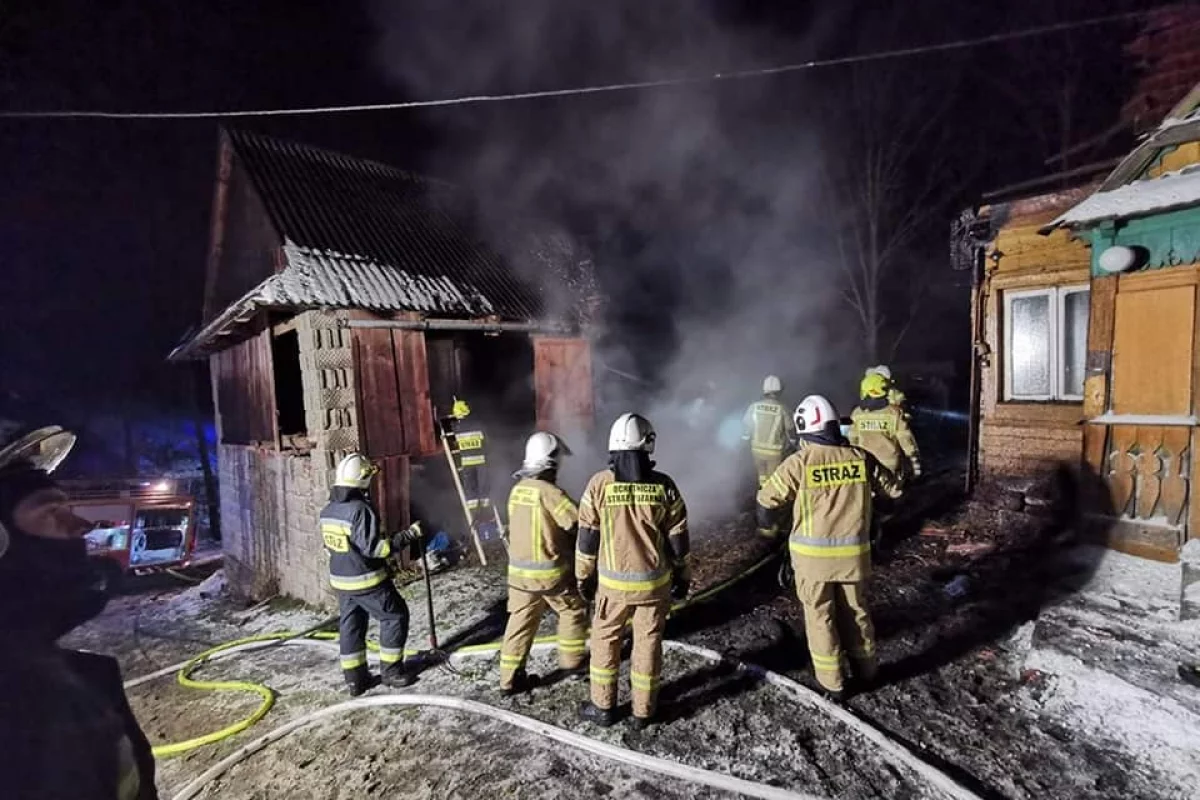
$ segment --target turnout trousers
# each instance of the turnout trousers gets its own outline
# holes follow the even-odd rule
[[[384,675],[397,674],[403,670],[403,652],[408,633],[409,615],[407,605],[389,580],[363,592],[338,592],[340,662],[346,682],[351,685],[365,685],[369,677],[366,655],[366,635],[369,617],[379,621],[379,656],[381,671]]]
[[[500,656],[500,685],[502,689],[512,688],[515,674],[523,669],[543,614],[548,608],[558,616],[557,633],[558,664],[564,670],[576,670],[584,663],[586,652],[587,609],[583,599],[568,589],[549,593],[527,591],[509,586],[508,592],[508,618]]]
[[[785,459],[784,453],[752,450],[752,457],[757,477],[757,484],[760,489]]]
[[[662,639],[671,604],[669,597],[637,604],[624,603],[618,596],[600,593],[597,598],[591,633],[590,688],[593,705],[601,709],[612,709],[616,706],[622,637],[626,623],[632,620],[633,643],[630,667],[632,709],[634,717],[649,718],[655,714],[662,666]]]
[[[801,578],[797,574],[795,591],[803,607],[807,640],[816,678],[820,685],[829,691],[841,691],[844,687],[842,657],[847,655],[857,676],[865,680],[873,679],[876,668],[874,628],[868,611],[866,582],[827,582]]]

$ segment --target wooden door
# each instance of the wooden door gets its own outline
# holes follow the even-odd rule
[[[1191,487],[1200,474],[1190,455],[1198,444],[1196,421],[1200,406],[1197,377],[1197,295],[1200,267],[1181,267],[1093,280],[1085,408],[1084,464],[1100,485],[1091,512],[1107,520],[1106,540],[1118,549],[1162,560],[1174,560],[1200,514],[1200,504],[1190,503]]]
[[[590,346],[586,340],[578,338],[533,337],[534,355],[534,378],[536,402],[536,420],[538,429],[561,433],[579,432],[589,436],[594,423],[594,405]]]

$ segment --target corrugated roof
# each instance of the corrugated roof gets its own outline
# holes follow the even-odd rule
[[[414,311],[441,317],[497,316],[507,320],[533,321],[545,307],[539,289],[519,280],[502,258],[473,232],[466,202],[451,185],[417,176],[383,164],[242,131],[226,131],[231,144],[285,242],[286,267],[256,290],[262,305],[311,307],[317,306]]]
[[[1067,226],[1091,224],[1114,219],[1124,219],[1193,206],[1200,203],[1200,168],[1193,168],[1150,179],[1141,180],[1106,191],[1097,192],[1055,220],[1054,224]]]

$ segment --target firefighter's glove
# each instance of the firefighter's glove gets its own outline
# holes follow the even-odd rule
[[[578,582],[578,590],[580,595],[586,603],[591,604],[595,599],[597,591],[598,581],[597,574],[591,576]]]
[[[690,586],[690,578],[683,570],[678,570],[673,573],[670,594],[673,600],[680,601],[686,598],[688,594]]]
[[[393,534],[391,541],[393,550],[398,551],[408,548],[412,544],[419,543],[423,537],[423,533],[419,522],[415,522],[406,529]]]

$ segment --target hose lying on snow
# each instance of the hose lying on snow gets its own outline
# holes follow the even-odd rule
[[[598,756],[657,773],[722,790],[765,800],[825,800],[817,796],[799,793],[652,756],[595,740],[514,712],[458,697],[436,695],[390,694],[355,699],[326,707],[290,722],[245,745],[197,777],[174,796],[173,800],[190,800],[198,795],[209,783],[222,775],[230,768],[256,752],[298,730],[325,718],[361,709],[395,706],[420,706],[437,707],[489,717]]]
[[[513,712],[460,698],[417,694],[388,694],[348,701],[324,708],[288,723],[243,746],[189,783],[172,800],[191,800],[208,784],[245,759],[286,736],[320,719],[361,708],[394,705],[425,705],[485,715],[593,754],[662,774],[724,790],[762,798],[814,798],[818,796],[793,792],[658,758],[594,740]],[[712,650],[672,640],[664,640],[664,647],[718,662],[730,663],[785,691],[796,700],[820,710],[857,732],[876,746],[894,765],[909,769],[929,785],[955,800],[982,800],[977,795],[858,717],[797,682],[758,666],[726,658]],[[309,638],[289,640],[281,644],[327,647],[333,643]],[[452,657],[460,659],[491,655],[488,649],[474,649],[469,652],[456,651]],[[222,658],[266,647],[269,643],[259,644],[225,651],[217,657]],[[546,637],[534,643],[534,650],[549,650],[555,647],[554,637]]]
[[[192,781],[174,799],[189,800],[232,766],[287,735],[322,718],[362,708],[401,705],[421,705],[441,707],[489,716],[600,756],[697,783],[760,798],[799,798],[812,800],[816,797],[792,792],[661,759],[600,742],[512,712],[461,698],[407,694],[369,697],[336,704],[292,721],[245,745]],[[328,620],[311,629],[297,633],[273,633],[241,639],[216,646],[188,660],[126,682],[128,689],[178,671],[179,684],[195,688],[251,692],[263,698],[252,715],[223,729],[190,740],[154,747],[155,756],[174,755],[228,738],[254,725],[271,709],[275,694],[264,685],[241,681],[196,681],[189,674],[204,663],[282,645],[329,646],[335,634],[314,632],[329,624]],[[915,772],[918,776],[956,800],[980,800],[978,796],[850,712],[791,679],[757,666],[729,659],[711,650],[667,639],[663,646],[720,662],[728,662],[765,680],[807,705],[816,707],[878,746],[890,760]],[[741,573],[672,606],[672,612],[707,599],[760,569],[776,557],[772,553]],[[451,655],[452,660],[491,655],[500,649],[499,641],[457,648]],[[536,638],[532,649],[540,650],[556,648],[556,636]]]
[[[191,678],[191,673],[204,663],[233,655],[277,646],[284,643],[309,637],[323,639],[333,638],[332,634],[315,633],[336,621],[333,617],[305,631],[264,634],[231,641],[214,646],[185,661],[155,671],[126,682],[124,687],[128,689],[176,672],[179,685],[195,689],[249,693],[257,695],[260,699],[259,704],[249,716],[216,731],[186,740],[153,746],[152,751],[156,758],[179,755],[193,749],[218,742],[244,731],[262,719],[274,705],[275,695],[270,688],[262,684],[247,681],[199,681]],[[754,573],[778,556],[773,552],[761,559],[746,570],[672,606],[672,613],[705,600]],[[499,650],[501,643],[496,641],[457,649],[455,653],[491,653]],[[556,642],[556,637],[544,637],[535,641],[542,644]],[[419,651],[405,650],[405,657],[417,655]],[[373,650],[379,649],[377,643],[369,642],[368,647]]]

